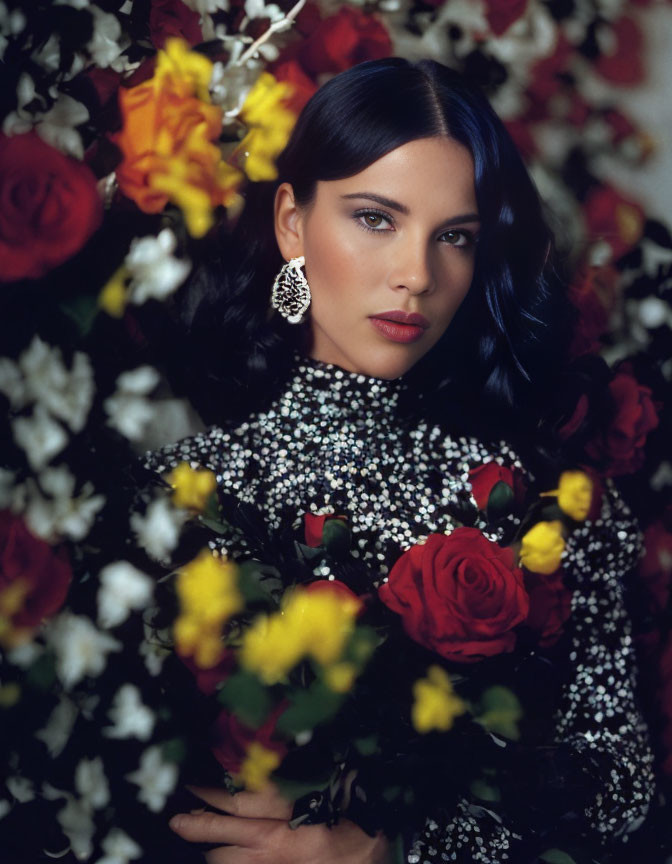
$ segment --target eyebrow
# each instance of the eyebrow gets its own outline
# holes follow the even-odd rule
[[[367,199],[373,201],[408,216],[411,210],[405,205],[383,196],[370,192],[362,192],[360,193],[352,193],[341,195],[342,199]],[[466,213],[457,215],[447,220],[444,224],[448,225],[465,222],[480,222],[480,216],[476,213]]]

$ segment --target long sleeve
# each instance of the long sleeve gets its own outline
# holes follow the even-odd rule
[[[654,791],[653,758],[646,724],[638,708],[636,696],[636,665],[629,617],[624,600],[624,581],[638,560],[642,539],[636,522],[611,480],[606,481],[600,519],[587,523],[568,538],[563,567],[574,583],[568,663],[569,673],[554,722],[556,743],[564,743],[595,794],[578,815],[587,839],[596,844],[627,843],[628,835],[644,821]],[[531,849],[525,829],[525,813],[509,824],[496,812],[464,798],[459,802],[453,817],[446,825],[430,818],[408,847],[407,864],[441,861],[467,862],[474,864],[527,861],[526,850]]]

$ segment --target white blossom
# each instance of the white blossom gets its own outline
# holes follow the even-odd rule
[[[64,749],[68,741],[77,716],[78,710],[73,701],[66,696],[62,696],[58,704],[51,713],[44,728],[35,733],[35,737],[44,742],[52,758],[56,758]]]
[[[503,34],[490,40],[488,44],[488,51],[503,64],[526,68],[533,62],[552,54],[557,44],[558,33],[555,21],[545,6],[530,2],[524,14],[513,22]]]
[[[99,809],[107,806],[110,800],[110,794],[109,787],[105,773],[102,758],[98,756],[93,759],[82,758],[75,769],[75,788],[82,797],[83,802],[92,809]]]
[[[105,496],[93,494],[96,490],[88,480],[75,497],[74,491],[76,479],[64,465],[44,469],[39,476],[39,488],[33,478],[29,478],[25,485],[26,497],[24,517],[31,531],[49,542],[54,542],[64,537],[77,541],[82,539],[88,534],[96,515],[105,504]],[[42,495],[43,490],[49,497]]]
[[[229,0],[183,0],[186,6],[202,15],[207,14],[211,14],[219,10],[228,11],[229,7]]]
[[[35,797],[32,781],[28,778],[16,776],[6,778],[6,786],[8,790],[19,803],[26,803],[33,800]]]
[[[31,417],[19,417],[12,420],[12,427],[15,441],[26,453],[27,458],[32,468],[37,471],[42,470],[54,456],[58,454],[67,444],[68,437],[63,427],[49,416],[42,405],[36,405]]]
[[[163,808],[167,797],[174,790],[177,780],[178,772],[177,767],[174,763],[165,761],[158,746],[152,746],[143,752],[138,770],[125,776],[129,781],[139,786],[138,800],[143,803],[154,812],[160,812]]]
[[[93,851],[92,839],[95,832],[95,827],[90,808],[83,802],[77,800],[74,796],[68,795],[66,806],[58,812],[57,819],[64,833],[70,842],[72,851],[77,859],[85,861],[90,857]]]
[[[263,0],[246,0],[244,7],[246,15],[251,19],[258,18],[268,18],[272,21],[277,21],[281,20],[285,17],[285,13],[275,3],[265,4]]]
[[[105,667],[108,652],[121,650],[122,643],[97,629],[88,618],[67,612],[63,612],[49,622],[46,629],[47,641],[54,650],[57,658],[56,671],[64,686],[69,689],[87,675],[99,675]]]
[[[64,365],[60,349],[47,344],[36,335],[27,350],[23,352],[19,359],[19,367],[24,375],[27,394],[29,398],[45,406],[52,415],[67,422],[74,433],[83,430],[92,403],[94,392],[93,372],[89,357],[81,352],[75,352],[70,372]]]
[[[12,806],[7,799],[0,799],[0,820],[6,816],[11,810]],[[1,38],[0,41],[1,44]]]
[[[25,385],[19,368],[13,361],[3,356],[0,360],[0,391],[8,398],[11,408],[15,410],[19,409],[25,405],[27,397]]]
[[[149,739],[155,724],[155,715],[149,708],[142,703],[139,689],[134,685],[128,683],[121,686],[115,695],[113,702],[108,714],[114,725],[103,730],[105,736],[111,738],[129,738],[134,737],[145,741]]]
[[[92,38],[86,46],[96,66],[100,68],[106,68],[112,66],[124,49],[125,45],[120,44],[122,33],[121,26],[115,15],[105,12],[94,5],[89,8],[93,16],[94,33]]]
[[[132,513],[130,520],[130,525],[137,537],[139,543],[145,550],[149,556],[160,562],[165,562],[169,559],[169,555],[178,543],[180,530],[186,518],[185,511],[174,508],[166,497],[158,497],[150,503],[144,516],[138,513]]]
[[[152,366],[141,366],[134,370],[123,373],[119,376],[116,383],[117,387],[115,393],[104,401],[104,407],[109,417],[108,423],[123,435],[132,441],[141,439],[146,426],[153,418],[154,410],[150,401],[146,398],[146,394],[155,388],[159,381],[159,373]]]
[[[176,237],[170,228],[165,228],[156,237],[150,236],[133,239],[130,250],[125,259],[125,264],[131,274],[130,291],[130,301],[139,305],[151,298],[162,300],[171,294],[185,280],[191,269],[190,262],[172,257],[177,245]]]
[[[105,566],[100,574],[101,587],[98,592],[97,600],[98,604],[98,624],[104,628],[114,627],[126,620],[131,610],[139,610],[146,606],[152,598],[153,582],[151,578],[126,561],[119,561]]]
[[[122,830],[118,828],[113,828],[101,843],[102,849],[105,855],[96,862],[96,864],[128,864],[131,860],[139,858],[142,854],[142,850],[140,846]]]

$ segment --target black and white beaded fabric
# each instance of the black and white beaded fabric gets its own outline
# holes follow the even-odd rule
[[[516,454],[503,441],[487,444],[471,437],[452,437],[439,427],[420,420],[401,419],[398,402],[406,385],[403,378],[389,381],[353,373],[297,354],[294,372],[282,394],[269,407],[231,428],[216,427],[146,455],[146,466],[156,471],[169,470],[182,461],[213,470],[221,489],[261,509],[272,528],[299,527],[306,512],[346,514],[352,527],[356,550],[382,582],[399,553],[434,532],[451,533],[455,525],[451,513],[471,508],[475,525],[494,541],[501,537],[488,531],[471,493],[469,470],[491,460],[525,470]],[[598,836],[626,838],[645,818],[654,788],[649,734],[635,699],[636,667],[629,620],[623,600],[623,579],[642,553],[642,534],[611,480],[607,480],[601,517],[571,535],[564,553],[564,568],[572,568],[578,580],[572,603],[571,683],[566,689],[556,723],[556,741],[569,742],[577,753],[598,754],[605,768],[601,792],[585,813],[586,822]],[[407,850],[407,864],[450,861],[486,864],[515,863],[517,842],[524,839],[476,803],[462,798],[448,825],[428,817],[423,831],[417,834]],[[247,549],[234,549],[212,542],[213,549],[236,556]],[[330,578],[329,570],[320,564],[315,576]]]

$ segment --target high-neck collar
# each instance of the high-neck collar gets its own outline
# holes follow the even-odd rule
[[[283,404],[294,413],[298,410],[303,416],[313,414],[315,421],[326,420],[360,423],[374,415],[383,423],[399,417],[399,399],[408,386],[404,376],[394,379],[384,379],[347,370],[339,366],[312,358],[295,351],[293,373],[281,398],[281,412]]]

